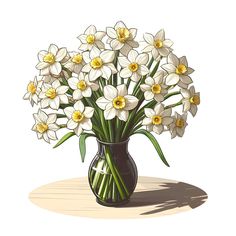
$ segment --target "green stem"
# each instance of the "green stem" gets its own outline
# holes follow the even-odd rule
[[[165,109],[167,109],[172,108],[177,106],[182,105],[182,100],[177,103],[166,106]]]
[[[164,100],[168,99],[170,97],[175,95],[179,95],[180,93],[180,91],[175,91],[177,92],[174,92],[167,94],[164,96]]]

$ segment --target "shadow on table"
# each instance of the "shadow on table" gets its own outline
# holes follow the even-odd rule
[[[193,209],[201,205],[205,202],[208,197],[206,192],[199,188],[195,186],[181,182],[176,183],[163,183],[158,185],[159,189],[161,186],[161,189],[140,191],[141,192],[134,192],[131,198],[129,203],[123,207],[127,208],[128,207],[140,207],[144,206],[153,205],[153,210],[151,210],[141,213],[141,215],[148,215],[166,211],[172,209],[179,207],[183,207],[188,206]]]

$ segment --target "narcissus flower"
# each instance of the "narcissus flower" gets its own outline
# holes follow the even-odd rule
[[[104,110],[104,116],[106,120],[110,120],[114,118],[116,116],[121,120],[126,121],[130,112],[128,111],[133,109],[137,106],[138,102],[138,99],[134,96],[128,95],[128,93],[127,88],[125,84],[121,84],[123,85],[118,85],[117,88],[113,87],[112,85],[108,85],[104,87],[104,97],[100,97],[96,102],[99,107]]]
[[[155,60],[159,60],[161,56],[164,57],[168,56],[168,54],[173,50],[170,48],[173,44],[173,42],[171,40],[167,39],[165,39],[165,33],[163,29],[159,31],[158,31],[155,36],[149,33],[145,33],[144,35],[144,39],[146,43],[145,47],[143,50],[143,52],[151,52],[152,56]]]
[[[85,51],[87,50],[91,50],[93,46],[94,46],[100,49],[104,49],[105,47],[103,42],[102,41],[103,37],[107,34],[105,32],[101,31],[97,31],[96,27],[94,25],[90,25],[85,31],[83,35],[82,33],[78,38],[81,42],[82,43],[79,48],[80,50]]]
[[[180,58],[179,58],[175,55],[172,53],[171,52],[167,58],[167,64],[162,65],[162,67],[168,74],[166,78],[166,84],[169,85],[173,85],[177,84],[181,87],[183,88],[187,88],[189,84],[190,84],[193,82],[191,78],[190,79],[189,74],[193,73],[194,71],[192,68],[188,67],[188,63],[186,57],[184,56]]]
[[[71,77],[68,81],[69,86],[74,90],[73,95],[73,99],[78,100],[83,98],[84,97],[91,97],[92,93],[92,91],[96,91],[99,89],[99,85],[96,83],[90,82],[88,78],[88,75],[83,75],[85,74],[81,72],[78,77]]]
[[[61,73],[62,69],[61,63],[64,63],[67,55],[67,51],[64,47],[59,49],[56,45],[52,44],[51,44],[48,49],[48,51],[43,50],[38,53],[38,58],[40,62],[36,65],[36,67],[39,71],[40,69],[40,75],[47,75],[51,74],[54,75],[58,75]]]
[[[82,71],[88,73],[89,79],[91,81],[95,81],[97,78],[102,77],[108,80],[112,74],[118,73],[117,72],[117,71],[113,64],[111,62],[114,60],[115,56],[115,52],[110,50],[106,50],[102,51],[94,47],[90,52],[84,52],[83,57],[84,55],[84,59],[87,64],[82,68]]]
[[[154,109],[149,108],[145,108],[144,111],[146,118],[143,119],[142,125],[144,125],[146,126],[148,131],[153,131],[158,134],[161,134],[164,130],[164,126],[168,126],[169,125],[173,122],[173,118],[169,116],[171,116],[171,109],[166,109],[165,111],[163,104],[157,104],[154,108]]]
[[[64,110],[64,112],[69,120],[68,120],[67,124],[67,128],[73,130],[76,134],[78,137],[83,131],[84,130],[91,130],[92,128],[92,123],[90,119],[93,115],[94,111],[94,108],[90,107],[84,107],[83,103],[81,101],[77,101],[74,105],[73,107],[66,107]]]
[[[57,114],[51,114],[47,115],[46,113],[39,109],[38,112],[38,113],[33,114],[33,116],[35,120],[35,124],[32,129],[32,130],[36,132],[37,134],[38,139],[42,139],[43,138],[46,142],[50,143],[50,140],[55,140],[57,139],[56,132],[59,128],[59,127],[56,123],[57,116],[55,115]]]
[[[68,86],[61,86],[59,81],[57,80],[56,80],[51,84],[44,83],[42,87],[42,90],[39,95],[39,98],[42,99],[41,102],[41,108],[45,108],[49,107],[53,109],[58,110],[61,103],[64,104],[68,104],[68,98],[66,94],[65,94],[69,88]]]
[[[149,77],[145,79],[145,84],[142,84],[140,85],[141,89],[144,93],[145,100],[152,100],[153,98],[158,102],[160,102],[164,100],[164,95],[167,94],[167,87],[163,82],[164,77],[164,73],[163,71],[159,71],[152,77],[154,78]]]
[[[29,100],[32,106],[35,104],[38,104],[38,96],[40,92],[40,88],[42,83],[42,81],[37,82],[37,76],[36,78],[35,76],[34,81],[30,81],[27,86],[27,92],[24,96],[23,99],[28,100]]]
[[[183,110],[184,112],[188,111],[193,115],[191,116],[195,116],[197,112],[198,108],[197,107],[200,103],[200,94],[199,92],[195,92],[195,90],[194,86],[192,86],[188,89],[190,90],[185,89],[181,89],[181,93],[183,97],[182,104],[183,102]]]
[[[175,116],[171,117],[173,118],[173,122],[169,125],[169,127],[171,134],[171,138],[175,138],[177,136],[182,137],[185,131],[186,126],[188,125],[186,121],[187,119],[187,113],[184,113],[181,115],[176,112],[175,111]]]
[[[81,70],[85,64],[84,59],[83,61],[83,56],[82,52],[70,52],[69,55],[70,55],[70,59],[64,64],[64,67],[68,69],[72,72],[79,74]]]
[[[140,54],[138,54],[138,52],[134,50],[132,50],[128,53],[128,57],[123,57],[125,56],[118,57],[118,61],[121,67],[123,67],[123,68],[120,72],[120,76],[123,78],[130,78],[132,81],[137,82],[139,81],[141,77],[149,73],[149,70],[146,65],[149,59],[148,54],[144,53]]]
[[[120,21],[119,22],[118,21],[114,27],[115,28],[109,27],[107,27],[107,32],[108,38],[109,36],[108,42],[113,50],[119,50],[123,55],[127,56],[130,50],[134,48],[136,48],[140,45],[133,39],[135,38],[137,33],[137,29],[132,28],[128,29],[124,23]]]

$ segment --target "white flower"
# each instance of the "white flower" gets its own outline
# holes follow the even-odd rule
[[[46,113],[39,109],[37,114],[33,114],[34,120],[35,118],[35,124],[32,129],[32,130],[36,132],[37,134],[38,139],[42,139],[43,138],[46,142],[50,143],[50,138],[51,140],[55,140],[57,139],[56,132],[59,128],[59,126],[55,123],[57,118],[56,114],[51,114],[47,115]]]
[[[66,104],[68,104],[68,98],[66,94],[65,94],[69,88],[68,86],[61,86],[59,81],[57,80],[56,80],[51,84],[44,83],[42,87],[42,91],[40,92],[39,96],[42,100],[41,101],[41,108],[45,108],[50,107],[53,109],[58,110],[61,103]]]
[[[78,52],[70,52],[69,55],[70,55],[70,59],[64,64],[64,67],[68,69],[72,72],[79,74],[82,68],[85,64],[85,62],[84,62],[82,53]]]
[[[27,92],[24,96],[23,99],[25,100],[29,100],[32,106],[35,104],[38,104],[38,96],[40,92],[40,88],[42,83],[42,81],[37,82],[37,78],[35,75],[34,81],[30,81],[28,85],[27,86]]]
[[[96,102],[99,107],[104,110],[104,116],[106,120],[110,120],[114,118],[116,116],[121,120],[126,121],[128,117],[129,113],[128,111],[134,109],[137,105],[138,104],[138,100],[136,97],[129,95],[128,94],[127,88],[125,84],[122,84],[117,86],[117,88],[113,87],[112,85],[108,85],[104,87],[104,97],[102,97],[98,98]]]
[[[169,125],[169,127],[171,134],[171,138],[175,138],[177,136],[182,137],[184,133],[186,126],[188,125],[186,121],[187,119],[187,113],[184,113],[181,115],[176,112],[175,111],[175,116],[171,117],[173,118],[173,122]]]
[[[50,74],[55,75],[59,75],[62,70],[61,62],[62,64],[67,55],[67,51],[66,48],[61,48],[59,49],[56,45],[52,44],[49,47],[48,51],[43,50],[38,53],[38,58],[40,62],[36,65],[36,68],[40,70],[40,75],[48,75]]]
[[[110,78],[111,74],[117,73],[117,71],[113,64],[111,63],[114,59],[115,57],[115,52],[110,50],[105,50],[101,52],[100,50],[95,47],[93,47],[93,49],[89,52],[84,52],[83,56],[86,63],[87,63],[82,69],[83,72],[89,73],[89,79],[90,81],[94,81],[100,76],[108,80]]]
[[[67,124],[67,128],[72,130],[79,136],[83,131],[84,130],[91,130],[92,128],[92,123],[90,119],[93,115],[94,111],[94,108],[90,107],[84,107],[83,103],[81,101],[77,101],[74,105],[73,107],[66,107],[64,110],[64,112],[69,120],[68,120]]]
[[[117,58],[121,67],[123,67],[123,68],[120,72],[120,76],[123,78],[130,78],[132,81],[137,82],[139,81],[141,77],[149,73],[149,69],[146,67],[147,61],[148,63],[149,58],[148,54],[144,53],[140,54],[138,54],[138,52],[134,50],[130,50],[130,51],[127,58],[123,56]]]
[[[159,60],[161,55],[163,57],[169,56],[167,55],[173,50],[170,48],[173,44],[173,42],[171,40],[165,39],[165,33],[163,29],[159,31],[158,31],[154,37],[152,34],[146,33],[144,35],[144,39],[148,45],[143,49],[143,52],[151,52],[152,55],[155,60]]]
[[[85,74],[81,72],[78,77],[71,77],[68,81],[69,86],[74,90],[73,95],[73,99],[78,100],[83,98],[84,97],[91,97],[92,93],[92,91],[95,91],[99,89],[99,85],[96,83],[90,82],[88,78],[88,75],[83,75]]]
[[[115,28],[109,27],[107,27],[107,32],[108,38],[109,36],[108,42],[113,50],[120,50],[120,51],[123,55],[127,56],[130,50],[134,48],[136,48],[140,45],[133,39],[135,38],[137,33],[137,29],[132,28],[128,29],[124,23],[120,21],[119,22],[118,21],[114,27]]]
[[[160,102],[164,100],[164,95],[167,94],[167,86],[163,83],[164,73],[163,71],[157,71],[153,78],[149,77],[145,79],[145,84],[142,84],[140,85],[141,89],[144,93],[145,100],[152,100],[153,98],[158,102]]]
[[[168,126],[173,120],[174,119],[170,117],[171,115],[171,109],[169,109],[165,110],[163,104],[156,104],[156,107],[155,105],[154,110],[150,108],[145,108],[144,111],[146,116],[147,117],[143,119],[142,125],[143,125],[147,126],[147,130],[151,132],[152,131],[153,131],[158,134],[161,134],[164,130],[164,126]]]
[[[179,58],[175,55],[172,53],[171,52],[167,58],[167,64],[162,65],[162,67],[166,72],[167,70],[168,74],[166,78],[166,84],[169,85],[173,85],[177,84],[181,87],[183,88],[187,88],[189,84],[190,84],[193,82],[191,78],[190,79],[189,74],[193,73],[194,70],[192,68],[188,67],[188,63],[186,57],[184,56],[180,58]]]
[[[81,42],[82,43],[79,48],[79,49],[83,51],[90,50],[91,50],[93,46],[95,46],[100,49],[104,49],[104,44],[102,41],[103,37],[107,34],[105,32],[101,31],[97,31],[95,26],[94,25],[90,25],[85,31],[83,35],[82,33],[78,38]]]
[[[183,97],[182,104],[183,102],[183,110],[184,112],[188,111],[193,115],[191,116],[195,116],[197,112],[197,107],[200,103],[200,94],[199,92],[195,92],[195,90],[194,86],[192,86],[188,89],[190,90],[185,89],[181,89],[181,93]]]

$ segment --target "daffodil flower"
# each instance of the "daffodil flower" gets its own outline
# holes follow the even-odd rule
[[[140,45],[133,39],[135,38],[137,33],[137,29],[132,28],[128,29],[125,24],[121,21],[118,21],[114,27],[115,28],[109,27],[107,27],[107,33],[108,37],[109,37],[107,41],[110,45],[113,50],[119,50],[123,55],[127,56],[130,50],[134,48],[136,48]]]
[[[181,87],[183,88],[187,88],[189,84],[190,84],[193,82],[191,78],[190,79],[189,74],[193,73],[194,71],[192,68],[188,67],[188,63],[186,57],[184,56],[180,58],[179,58],[175,55],[172,53],[171,52],[167,58],[167,64],[162,65],[162,67],[168,74],[166,78],[166,84],[169,85],[173,85],[177,84]]]
[[[66,107],[64,110],[64,112],[69,120],[68,120],[67,124],[67,128],[73,130],[76,134],[78,137],[83,131],[84,130],[91,130],[92,128],[92,123],[90,119],[93,115],[94,111],[94,108],[90,107],[84,107],[84,105],[81,101],[77,101],[74,105],[73,107]]]
[[[173,43],[171,40],[167,39],[165,39],[165,33],[163,29],[159,30],[154,37],[151,33],[145,33],[144,35],[144,39],[146,43],[143,52],[151,52],[152,56],[155,60],[159,60],[161,56],[164,57],[168,56],[169,54],[172,50],[170,47],[174,44]]]
[[[143,119],[142,125],[146,126],[148,131],[150,132],[153,131],[158,134],[161,134],[164,130],[164,126],[167,126],[171,124],[173,120],[173,118],[169,116],[171,116],[171,109],[166,109],[165,111],[163,104],[157,104],[154,108],[154,109],[149,108],[145,108],[144,111],[146,118]]]
[[[194,86],[192,86],[188,89],[190,90],[185,89],[181,89],[181,93],[183,97],[182,104],[183,102],[183,110],[184,112],[188,111],[193,115],[191,116],[195,116],[197,112],[198,108],[197,107],[200,103],[200,94],[199,92],[195,92],[195,90]]]
[[[147,53],[138,54],[138,52],[134,50],[132,50],[128,53],[128,57],[123,57],[125,56],[118,57],[118,61],[120,65],[123,69],[120,72],[120,76],[123,78],[130,78],[132,81],[137,82],[139,81],[141,77],[149,73],[149,70],[146,65],[149,59],[149,57]]]
[[[56,123],[57,116],[55,115],[57,114],[51,114],[47,115],[46,113],[39,109],[38,112],[38,113],[33,114],[34,120],[35,118],[35,123],[33,127],[32,126],[32,130],[36,132],[37,134],[38,139],[42,139],[43,138],[46,142],[50,143],[50,140],[55,140],[57,139],[56,132],[59,128],[59,127]]]
[[[58,110],[61,103],[64,104],[68,104],[68,98],[66,94],[65,94],[69,88],[68,86],[61,86],[59,81],[57,80],[56,80],[51,84],[44,83],[42,87],[42,91],[40,92],[39,97],[41,100],[41,108],[45,108],[49,107],[53,109]]]
[[[82,33],[78,38],[81,42],[82,43],[79,48],[80,50],[85,51],[87,50],[91,50],[93,46],[94,46],[100,49],[104,49],[105,47],[103,42],[102,41],[103,37],[107,34],[105,32],[101,31],[97,31],[96,27],[94,25],[90,25],[85,31],[83,35]]]
[[[71,77],[68,81],[69,86],[74,90],[73,95],[73,99],[78,100],[83,98],[84,97],[91,97],[92,93],[92,91],[96,91],[99,89],[99,85],[96,83],[90,82],[88,78],[88,75],[83,75],[85,74],[81,72],[78,77]]]
[[[95,47],[93,47],[93,49],[89,52],[85,52],[83,53],[84,59],[87,64],[82,68],[82,72],[84,72],[88,73],[89,79],[91,81],[95,81],[97,78],[102,77],[108,80],[112,74],[118,73],[116,69],[112,63],[115,57],[115,52],[110,50],[107,50],[101,51]]]
[[[164,72],[162,71],[158,71],[153,77],[149,77],[145,79],[145,83],[140,85],[141,90],[145,93],[144,94],[145,100],[152,100],[153,98],[158,102],[160,102],[164,100],[164,95],[167,94],[167,87],[164,83],[163,81],[164,79]]]
[[[181,115],[176,112],[175,111],[175,116],[171,117],[173,118],[173,122],[169,125],[169,128],[171,133],[171,137],[172,139],[176,137],[177,136],[182,137],[185,131],[186,126],[188,125],[186,121],[187,119],[187,114],[186,112]]]
[[[130,110],[134,109],[137,105],[138,104],[138,100],[135,96],[129,95],[128,94],[127,88],[125,84],[122,84],[117,86],[117,88],[113,87],[112,85],[108,85],[104,87],[104,97],[102,97],[98,98],[96,102],[99,107],[104,110],[104,116],[106,120],[110,120],[114,118],[116,116],[121,120],[125,121],[128,119],[129,111]]]
[[[85,64],[84,59],[83,61],[83,56],[82,52],[70,52],[69,55],[70,55],[70,59],[64,64],[64,67],[68,69],[72,72],[79,74],[80,73],[82,69]]]
[[[64,63],[67,55],[67,51],[66,48],[61,48],[59,49],[56,45],[52,44],[51,44],[48,49],[48,51],[43,50],[38,53],[38,58],[40,62],[36,65],[36,67],[39,71],[40,69],[40,75],[50,75],[48,74],[56,75],[56,76],[60,74],[62,70],[61,62],[62,63]]]

